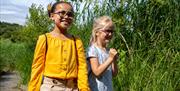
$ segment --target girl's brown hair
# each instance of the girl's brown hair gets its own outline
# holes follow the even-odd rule
[[[52,3],[48,4],[47,8],[48,12],[48,16],[50,17],[51,13],[53,13],[55,10],[57,5],[60,4],[64,3],[69,5],[73,8],[71,4],[71,3],[63,1],[58,1],[60,2],[57,2],[52,5]],[[74,12],[74,11],[73,10],[73,12]]]

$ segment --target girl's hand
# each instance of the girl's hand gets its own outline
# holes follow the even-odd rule
[[[110,58],[112,58],[112,60],[116,60],[118,57],[118,51],[117,53],[116,49],[112,48],[110,48],[109,55]]]

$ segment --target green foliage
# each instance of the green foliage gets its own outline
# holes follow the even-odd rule
[[[19,72],[21,79],[20,83],[23,84],[27,84],[30,78],[31,68],[31,66],[33,58],[33,53],[34,53],[29,47],[27,44],[22,44],[24,43],[20,44],[18,43],[19,46],[21,46],[21,48],[17,48],[15,52],[16,56],[16,60],[15,67],[18,72]]]
[[[37,40],[39,35],[42,34],[46,33],[46,32],[50,31],[51,26],[51,22],[48,16],[47,12],[44,11],[44,7],[43,9],[42,6],[37,7],[37,6],[33,4],[29,9],[29,11],[30,17],[28,17],[26,26],[24,28],[21,33],[22,37],[22,39],[21,37],[22,41],[26,42],[27,45],[29,45],[29,49],[30,47],[33,52],[36,43],[36,39]]]
[[[121,13],[114,13],[113,15],[115,22],[119,29],[117,29],[118,33],[112,45],[113,46],[127,51],[127,57],[125,57],[126,61],[125,62],[121,60],[119,62],[120,72],[118,76],[114,80],[116,90],[127,91],[125,90],[136,91],[142,90],[145,91],[153,91],[151,90],[159,91],[163,90],[164,91],[174,91],[180,89],[180,70],[180,66],[178,66],[180,63],[179,57],[180,58],[179,50],[180,42],[180,37],[178,36],[180,33],[179,21],[180,13],[178,4],[180,4],[177,0],[171,1],[172,0],[167,0],[163,2],[154,1],[147,0],[149,1],[138,1],[124,0],[124,2],[122,1],[118,7],[116,11]],[[116,43],[123,43],[117,47]]]
[[[0,38],[10,39],[10,40],[14,42],[19,41],[19,36],[17,34],[22,28],[23,26],[16,24],[13,23],[13,24],[8,23],[4,22],[0,22]]]
[[[12,42],[9,40],[2,40],[1,38],[0,43],[0,55],[1,53],[0,58],[0,72],[5,71],[12,71],[15,67],[14,63],[15,65],[15,61],[11,61],[15,59],[15,55],[12,53],[16,48],[15,49],[16,45],[11,45]],[[11,50],[13,51],[8,51]]]
[[[20,75],[22,79],[20,83],[23,83],[24,84],[28,82],[30,72],[32,56],[33,53],[28,48],[26,45],[27,44],[21,43],[14,43],[11,41],[7,39],[1,39],[0,42],[0,55],[1,53],[0,58],[0,73],[4,71],[5,72],[10,71],[14,71],[14,70],[18,71],[18,72]]]

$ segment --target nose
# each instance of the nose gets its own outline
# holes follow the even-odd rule
[[[65,14],[63,18],[69,21],[70,22],[74,21],[73,20],[73,17],[69,17],[68,14]]]
[[[112,32],[108,32],[109,35],[112,35]]]
[[[68,18],[69,16],[68,17],[67,12],[64,16],[64,18]]]

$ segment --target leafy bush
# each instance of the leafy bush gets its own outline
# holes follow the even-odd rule
[[[15,64],[14,66],[15,62],[15,56],[14,52],[17,46],[12,44],[13,43],[9,40],[5,40],[1,39],[0,42],[0,55],[1,53],[0,58],[0,72],[5,71],[11,71],[15,68]]]
[[[29,49],[26,44],[22,43],[14,43],[7,39],[6,40],[2,39],[1,39],[0,43],[1,47],[0,48],[1,48],[0,53],[1,53],[0,58],[0,72],[4,71],[5,72],[12,71],[16,71],[14,70],[18,71],[18,75],[19,73],[22,79],[21,82],[22,83],[24,84],[28,82],[31,67],[32,55],[33,54],[32,50]]]

